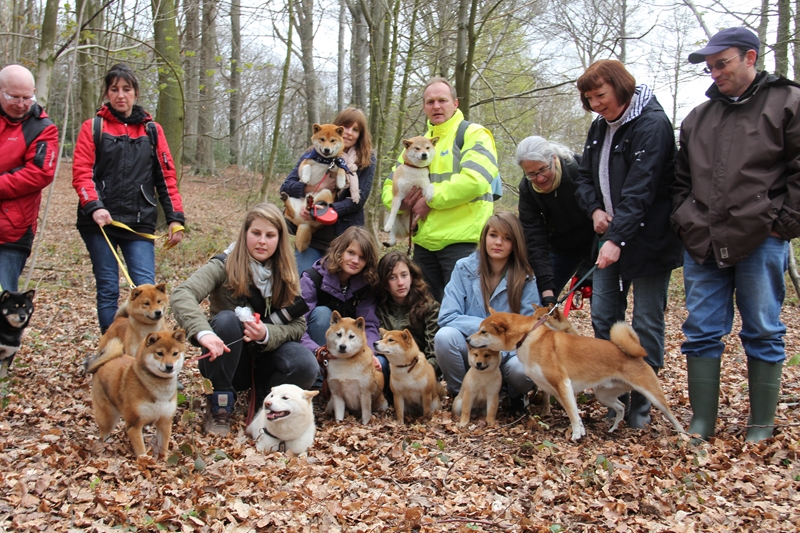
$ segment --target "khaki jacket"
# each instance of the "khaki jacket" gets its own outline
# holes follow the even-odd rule
[[[761,72],[744,94],[735,102],[713,87],[706,93],[711,100],[694,109],[683,122],[680,135],[680,147],[676,160],[672,221],[675,232],[682,237],[687,252],[699,263],[712,255],[720,268],[731,266],[744,259],[763,243],[772,231],[787,240],[800,236],[800,86],[791,81]]]

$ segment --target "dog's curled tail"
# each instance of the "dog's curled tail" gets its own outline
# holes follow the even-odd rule
[[[84,363],[84,370],[86,374],[94,374],[102,366],[108,362],[123,355],[124,351],[123,341],[117,338],[112,338],[98,356],[91,358],[88,357]]]
[[[611,327],[610,336],[610,340],[623,352],[632,357],[646,357],[647,354],[644,348],[642,347],[638,336],[631,326],[624,322],[618,322]]]

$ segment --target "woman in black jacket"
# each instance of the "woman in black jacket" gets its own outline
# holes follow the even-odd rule
[[[580,266],[591,265],[595,235],[592,224],[578,204],[575,198],[575,184],[580,158],[575,156],[569,148],[537,136],[531,136],[522,140],[517,148],[516,161],[525,174],[519,185],[519,218],[522,223],[527,246],[528,260],[534,271],[543,305],[556,302],[556,298],[570,278]]]
[[[597,261],[598,269],[593,276],[592,321],[596,337],[607,339],[612,324],[625,318],[628,292],[633,285],[633,327],[647,353],[646,361],[657,373],[663,365],[664,341],[664,316],[671,271],[681,265],[682,247],[670,226],[671,200],[670,191],[674,179],[673,168],[676,149],[673,128],[663,109],[647,85],[637,86],[633,77],[618,60],[600,60],[590,66],[577,83],[584,109],[599,113],[589,131],[577,179],[576,198],[591,220],[601,241]],[[639,428],[650,422],[650,403],[635,391],[631,396],[630,411],[626,417],[629,426]]]

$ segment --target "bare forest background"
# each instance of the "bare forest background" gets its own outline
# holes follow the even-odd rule
[[[262,176],[260,187],[252,192],[253,202],[266,197],[269,184],[283,180],[309,142],[311,124],[330,122],[343,107],[351,104],[366,110],[378,160],[378,177],[385,177],[399,152],[402,139],[425,131],[425,118],[421,108],[421,88],[431,75],[455,80],[462,112],[472,121],[481,123],[494,132],[510,205],[515,205],[519,172],[514,163],[515,144],[532,133],[564,143],[579,152],[592,116],[580,108],[574,81],[595,59],[616,58],[627,64],[638,80],[651,86],[678,129],[683,116],[702,99],[710,79],[685,58],[720,28],[738,25],[750,26],[762,39],[760,67],[800,79],[799,0],[749,2],[628,0],[280,0],[261,3],[213,0],[0,0],[0,64],[19,63],[31,68],[37,79],[37,97],[63,132],[63,156],[70,158],[79,127],[102,104],[102,76],[112,64],[123,61],[137,70],[141,83],[140,102],[163,125],[170,147],[185,172],[213,177],[233,166]],[[380,182],[376,182],[367,212],[374,225],[382,210],[376,209]]]

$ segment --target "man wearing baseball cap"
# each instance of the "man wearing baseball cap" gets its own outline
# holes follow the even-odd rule
[[[687,315],[683,328],[686,339],[681,348],[687,359],[689,397],[693,415],[689,431],[706,440],[714,435],[719,399],[721,357],[725,346],[721,339],[732,329],[734,293],[743,324],[739,335],[747,358],[750,404],[747,440],[756,442],[772,436],[785,353],[783,339],[786,329],[779,317],[785,294],[784,273],[788,264],[789,240],[800,235],[800,86],[784,78],[756,71],[755,64],[761,47],[758,37],[746,28],[728,28],[714,35],[705,47],[689,55],[689,63],[704,63],[714,83],[706,93],[710,100],[693,109],[682,123],[676,164],[672,219],[673,227],[685,245],[684,270]]]

